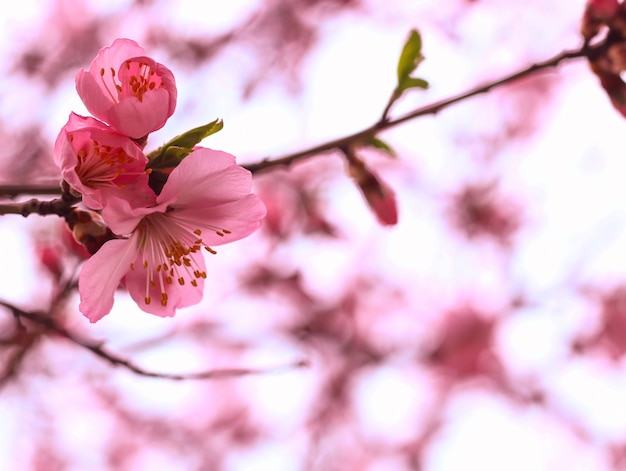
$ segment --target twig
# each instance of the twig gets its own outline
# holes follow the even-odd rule
[[[311,156],[351,146],[368,140],[380,132],[394,127],[405,122],[422,116],[434,114],[452,105],[477,95],[486,93],[498,87],[505,85],[542,70],[558,66],[562,61],[583,57],[587,57],[606,47],[606,45],[602,44],[592,48],[587,45],[575,50],[565,51],[547,60],[533,64],[524,69],[488,83],[471,89],[458,95],[418,108],[399,117],[391,120],[384,117],[372,126],[350,135],[315,146],[311,148],[274,159],[266,159],[258,163],[243,166],[252,172],[257,173],[278,166],[288,166],[297,161]]]
[[[63,198],[58,198],[48,201],[42,201],[34,198],[27,201],[18,203],[0,203],[0,215],[11,214],[18,214],[26,217],[32,214],[47,215],[57,215],[64,218],[70,211],[72,207],[72,204]]]
[[[233,368],[217,369],[200,372],[184,374],[164,373],[145,370],[129,360],[104,348],[101,342],[82,338],[74,334],[58,323],[46,313],[24,311],[4,301],[0,301],[0,305],[10,310],[15,317],[27,319],[45,327],[78,346],[86,349],[113,366],[124,368],[140,376],[172,380],[188,380],[219,379],[273,373],[295,368],[304,368],[309,366],[308,361],[302,360],[287,364],[262,369],[244,368]]]

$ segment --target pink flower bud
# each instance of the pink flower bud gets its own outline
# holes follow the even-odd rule
[[[350,156],[349,163],[349,171],[351,176],[357,184],[362,192],[369,206],[376,216],[379,222],[383,225],[395,225],[398,221],[397,207],[395,197],[393,190],[368,169],[363,162],[354,156]]]
[[[619,5],[617,0],[588,0],[581,24],[581,33],[585,39],[590,40],[598,34],[602,25],[607,25],[616,15],[619,9]]]
[[[116,39],[110,47],[102,48],[92,63],[88,71],[80,70],[76,77],[76,87],[79,95],[90,113],[108,124],[119,132],[134,139],[142,139],[151,132],[161,128],[173,113],[176,105],[177,93],[174,77],[169,69],[150,58],[145,56],[145,51],[135,42],[129,39]]]

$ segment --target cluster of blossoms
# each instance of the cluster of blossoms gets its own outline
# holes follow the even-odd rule
[[[258,228],[265,213],[265,206],[257,196],[251,193],[252,179],[250,172],[237,165],[233,156],[224,152],[194,146],[209,133],[199,128],[176,138],[158,150],[146,155],[143,148],[150,133],[161,128],[173,113],[176,105],[177,92],[174,77],[169,69],[149,58],[138,44],[128,39],[116,39],[112,45],[101,50],[87,71],[81,69],[76,76],[76,88],[87,109],[95,118],[71,114],[55,143],[54,158],[72,192],[80,194],[83,204],[90,210],[99,211],[103,223],[113,236],[102,245],[83,266],[79,279],[80,311],[94,323],[111,311],[116,289],[123,283],[142,310],[161,316],[173,316],[176,309],[198,303],[201,299],[206,274],[202,248],[211,253],[216,253],[211,247],[246,237]]]

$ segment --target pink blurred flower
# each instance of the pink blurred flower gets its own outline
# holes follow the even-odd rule
[[[123,281],[132,297],[144,311],[161,316],[173,316],[177,308],[193,305],[200,301],[206,275],[204,258],[201,254],[202,246],[210,253],[216,252],[210,247],[234,241],[247,236],[256,230],[265,214],[265,206],[257,196],[250,193],[252,181],[250,172],[236,165],[234,156],[223,152],[199,148],[186,157],[171,173],[153,207],[131,209],[127,201],[117,199],[113,204],[120,216],[109,221],[112,230],[119,234],[131,233],[130,238],[111,240],[105,243],[100,250],[85,263],[79,278],[80,310],[94,323],[110,311],[118,285]]]
[[[620,5],[617,0],[588,0],[582,20],[581,25],[581,33],[586,40],[589,40],[598,34],[602,26],[612,22],[616,17],[620,9]]]
[[[91,117],[85,117],[72,113],[67,123],[62,129],[56,141],[54,149],[54,158],[62,173],[63,178],[72,188],[80,193],[86,206],[96,210],[103,209],[105,220],[109,211],[107,202],[114,198],[132,199],[134,204],[142,206],[152,204],[156,196],[148,185],[148,175],[146,170],[147,158],[136,143],[126,136],[119,134],[103,123]]]
[[[174,77],[169,69],[150,58],[145,56],[145,51],[135,42],[129,39],[116,39],[110,47],[103,48],[92,62],[88,71],[80,70],[76,77],[76,87],[79,95],[90,113],[109,124],[119,132],[135,139],[144,138],[151,132],[161,128],[173,113],[176,105],[177,93]]]

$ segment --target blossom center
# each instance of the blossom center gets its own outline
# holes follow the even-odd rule
[[[137,164],[137,160],[125,152],[122,148],[105,145],[94,139],[89,139],[76,153],[78,161],[76,167],[76,171],[82,183],[87,186],[93,188],[111,187],[124,188],[125,186],[120,177],[133,177],[142,174],[149,174],[151,170],[128,171],[130,167]],[[74,141],[74,134],[69,134],[68,139],[72,144]]]
[[[201,251],[202,246],[213,255],[217,252],[202,242],[202,229],[190,227],[167,213],[153,213],[143,218],[137,228],[135,233],[139,240],[139,248],[140,256],[138,260],[145,271],[145,304],[150,304],[152,300],[151,292],[156,289],[159,294],[162,306],[167,306],[168,300],[168,287],[176,283],[181,286],[189,285],[199,289],[198,281],[207,278]],[[216,233],[227,234],[231,231],[216,229]],[[136,266],[132,262],[129,269],[136,270]]]
[[[136,97],[140,102],[143,101],[143,96],[148,92],[162,87],[162,80],[149,63],[134,59],[124,61],[117,75],[115,69],[111,67],[108,71],[104,68],[100,68],[100,76],[105,89],[114,103],[119,103],[121,99],[130,96]]]

